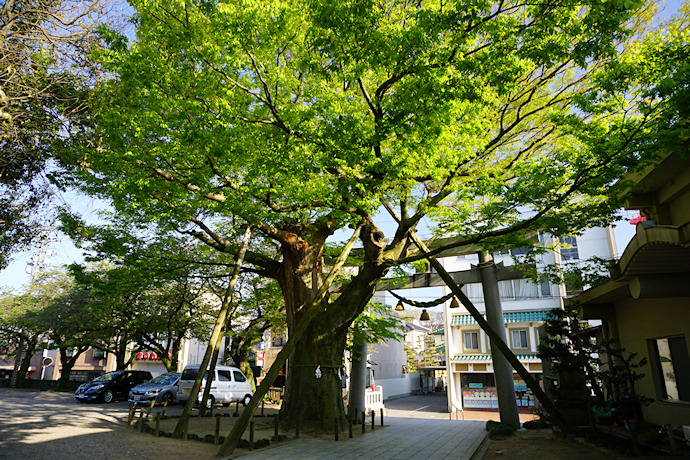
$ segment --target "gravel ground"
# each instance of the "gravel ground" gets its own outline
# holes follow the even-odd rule
[[[155,437],[126,427],[129,405],[126,401],[109,404],[83,404],[75,401],[72,394],[0,388],[0,460],[32,459],[75,460],[94,458],[110,460],[141,459],[210,459],[215,457],[218,447],[212,444]],[[530,435],[517,437],[501,442],[492,441],[483,458],[492,458],[496,455],[505,458],[583,458],[583,454],[592,460],[600,458],[599,452],[589,452],[577,443],[561,442],[545,433],[539,433],[544,439]],[[448,418],[445,412],[445,397],[412,397],[386,402],[388,415],[419,418]],[[480,420],[497,419],[498,413],[466,412],[458,417],[468,420]],[[196,431],[211,432],[216,423],[214,419],[192,419],[192,424],[197,426]],[[168,415],[178,415],[182,409],[182,405],[174,405],[167,408]],[[232,423],[233,417],[222,417],[222,424]],[[215,409],[232,413],[236,409],[232,407]],[[267,408],[267,414],[274,412],[278,407]],[[235,452],[235,455],[244,453],[242,449]],[[525,414],[524,419],[533,418]],[[153,413],[162,409],[156,407]]]
[[[0,390],[0,460],[30,459],[77,460],[92,458],[113,460],[136,459],[213,459],[218,446],[203,443],[154,437],[125,428],[129,403],[123,402],[108,404],[83,404],[76,402],[71,394],[4,389]]]

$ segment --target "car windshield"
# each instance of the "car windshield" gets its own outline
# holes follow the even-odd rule
[[[185,381],[194,380],[196,379],[198,371],[198,369],[194,368],[190,368],[192,369],[185,369],[182,374],[181,379]],[[206,381],[208,379],[209,373],[207,370],[205,377]],[[212,381],[215,380],[213,377]]]
[[[152,383],[166,385],[170,385],[174,384],[177,380],[181,374],[175,373],[167,373],[158,376],[149,381],[148,383]]]
[[[95,382],[101,382],[114,380],[120,377],[122,375],[119,373],[107,373],[98,377],[93,380]]]

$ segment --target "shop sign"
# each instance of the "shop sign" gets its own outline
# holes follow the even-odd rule
[[[148,361],[153,360],[160,360],[160,357],[154,352],[138,352],[135,357],[136,360]]]

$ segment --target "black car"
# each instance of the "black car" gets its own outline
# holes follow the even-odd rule
[[[75,399],[81,402],[101,400],[102,401],[108,403],[116,399],[126,399],[132,387],[152,379],[151,373],[147,371],[127,371],[117,371],[105,373],[91,381],[81,385],[77,390],[75,394]]]

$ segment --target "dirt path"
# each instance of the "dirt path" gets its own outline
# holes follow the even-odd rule
[[[482,459],[487,460],[492,459],[515,460],[551,460],[555,459],[562,460],[606,460],[611,458],[610,452],[598,448],[592,445],[583,443],[573,439],[563,439],[555,436],[551,429],[542,429],[538,430],[529,430],[525,432],[519,432],[512,436],[502,439],[493,439],[488,441],[488,445]]]

